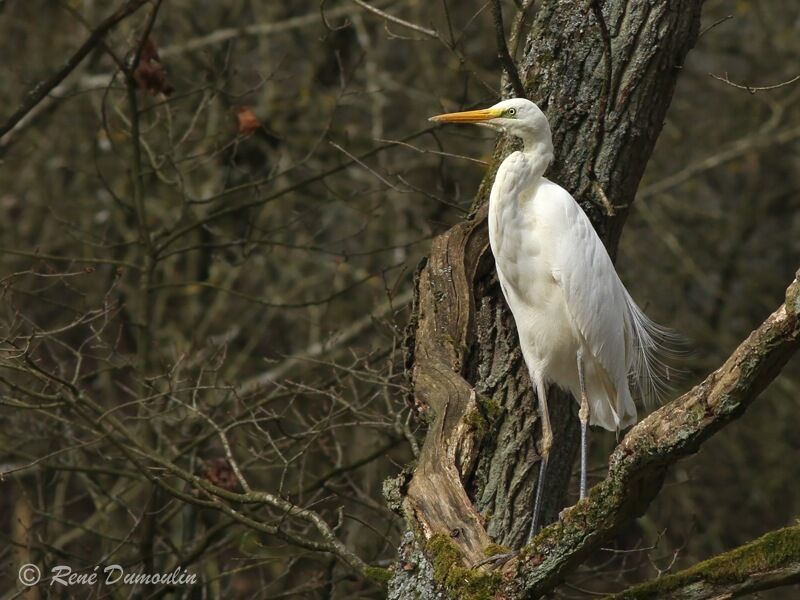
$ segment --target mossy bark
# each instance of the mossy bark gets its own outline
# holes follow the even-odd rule
[[[750,543],[697,564],[688,569],[632,588],[610,597],[609,600],[702,600],[712,598],[732,598],[776,587],[800,583],[800,525],[771,532]]]

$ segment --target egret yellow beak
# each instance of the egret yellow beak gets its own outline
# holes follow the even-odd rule
[[[435,116],[429,118],[430,121],[437,122],[468,123],[481,123],[502,116],[502,109],[484,109],[460,112],[447,113]]]

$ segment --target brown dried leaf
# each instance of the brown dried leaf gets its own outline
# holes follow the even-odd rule
[[[235,491],[240,487],[230,464],[226,458],[219,457],[211,459],[205,461],[205,467],[203,473],[203,477],[213,484],[229,491]]]
[[[248,136],[261,128],[261,123],[249,107],[245,106],[239,106],[235,108],[237,116],[238,124],[238,134],[242,136]]]
[[[137,66],[134,70],[133,77],[140,89],[144,90],[155,96],[161,92],[167,97],[175,90],[167,80],[166,71],[160,60],[156,45],[152,38],[149,38],[144,42]]]

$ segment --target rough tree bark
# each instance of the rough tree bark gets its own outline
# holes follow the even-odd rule
[[[503,546],[519,548],[528,526],[537,470],[538,418],[527,372],[518,349],[514,327],[496,282],[486,226],[486,200],[494,172],[511,145],[503,140],[497,146],[493,164],[477,196],[473,215],[438,238],[418,275],[414,318],[410,326],[408,368],[412,379],[414,404],[430,425],[415,471],[389,486],[388,495],[407,518],[410,530],[400,551],[407,568],[397,571],[390,585],[390,597],[493,597],[502,592],[502,597],[535,597],[549,589],[624,518],[631,518],[645,507],[660,485],[663,469],[645,470],[632,480],[647,490],[637,501],[611,496],[631,489],[606,488],[609,498],[594,497],[592,506],[608,501],[610,509],[597,521],[580,517],[582,525],[553,533],[555,525],[541,533],[546,536],[500,573],[468,568]],[[641,177],[661,129],[684,58],[697,37],[701,0],[644,1],[608,0],[602,5],[584,0],[544,1],[528,33],[520,68],[529,96],[549,115],[557,156],[547,175],[573,193],[613,255]],[[544,522],[552,521],[562,506],[578,442],[574,402],[550,397],[555,438],[544,508]],[[536,569],[553,551],[551,565]]]

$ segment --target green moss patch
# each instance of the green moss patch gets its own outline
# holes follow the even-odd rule
[[[486,421],[479,409],[476,408],[468,412],[464,417],[464,422],[473,430],[477,432],[481,435],[483,434],[486,428]]]
[[[461,553],[451,539],[446,534],[436,534],[426,543],[426,553],[433,566],[435,581],[444,588],[450,597],[462,600],[492,600],[503,582],[499,572],[471,569],[464,566]]]
[[[379,567],[373,566],[368,566],[365,573],[372,580],[384,585],[388,583],[391,578],[392,574],[390,570],[386,568]]]
[[[501,412],[501,407],[499,403],[493,399],[480,397],[480,403],[487,417],[492,420],[499,416]]]
[[[506,554],[511,552],[511,549],[509,547],[499,544],[495,544],[493,543],[488,545],[484,548],[484,552],[485,556],[489,557],[501,554]]]

